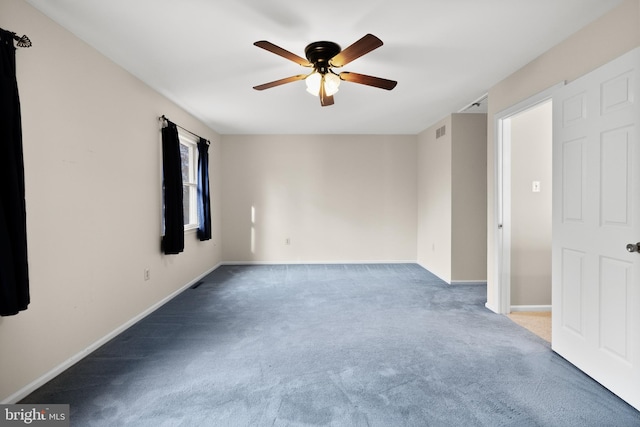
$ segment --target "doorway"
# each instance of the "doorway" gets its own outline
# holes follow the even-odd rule
[[[504,159],[511,162],[510,190],[511,229],[510,312],[526,312],[551,311],[552,208],[552,134],[553,130],[552,101],[547,100],[509,118],[511,129],[511,159]]]
[[[496,210],[498,223],[496,240],[497,266],[497,297],[499,313],[508,314],[513,311],[551,312],[551,260],[552,242],[551,238],[552,140],[552,94],[561,84],[552,87],[496,115],[496,161],[497,169]]]

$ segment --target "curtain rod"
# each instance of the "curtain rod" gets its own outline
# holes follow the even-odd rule
[[[32,43],[28,36],[24,35],[20,37],[15,34],[17,33],[12,33],[13,35],[13,39],[17,42],[17,46],[20,47],[27,48],[32,46]]]
[[[210,144],[210,141],[187,129],[171,121],[164,115],[163,115],[159,117],[159,120],[163,121],[162,120],[173,123],[179,128],[183,130],[200,139],[205,140],[208,145]]]
[[[27,48],[32,46],[32,43],[28,36],[25,35],[19,36],[14,32],[5,30],[1,28],[0,29],[3,33],[7,33],[11,35],[13,39],[17,42],[17,46],[20,47]]]

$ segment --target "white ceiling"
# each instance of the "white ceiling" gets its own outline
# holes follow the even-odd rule
[[[31,4],[221,134],[416,134],[452,112],[457,112],[482,97],[490,87],[621,2],[616,0],[326,0],[319,2],[279,0],[26,0]],[[306,45],[313,41],[331,40],[344,48],[370,32],[384,41],[383,46],[345,66],[342,70],[397,80],[399,84],[392,92],[343,81],[333,106],[321,107],[318,99],[305,91],[305,83],[300,81],[262,91],[251,89],[256,85],[307,72],[306,68],[252,45],[256,40],[267,40],[302,57]]]

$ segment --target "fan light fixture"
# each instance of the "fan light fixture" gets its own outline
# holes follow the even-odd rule
[[[318,72],[314,72],[307,76],[305,80],[307,87],[307,92],[315,96],[320,96],[320,87],[323,83],[326,96],[331,96],[338,92],[341,79],[334,73],[330,72],[323,74]]]
[[[332,68],[339,68],[383,45],[382,41],[372,34],[366,35],[342,51],[338,44],[328,41],[320,41],[309,44],[305,49],[305,59],[265,40],[257,41],[254,45],[305,67],[314,68],[310,74],[299,74],[256,86],[253,88],[260,91],[285,84],[302,80],[306,81],[307,91],[311,94],[320,98],[320,102],[323,107],[333,105],[334,101],[333,95],[338,92],[341,81],[351,82],[384,89],[391,90],[397,85],[396,81],[345,71],[338,73],[334,72]]]

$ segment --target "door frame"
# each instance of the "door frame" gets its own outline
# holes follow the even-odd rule
[[[494,159],[496,167],[494,173],[495,190],[494,205],[494,275],[494,295],[495,306],[492,310],[500,314],[508,314],[511,310],[511,210],[511,162],[504,159],[511,159],[511,134],[510,119],[514,116],[552,99],[554,92],[567,83],[563,81],[554,85],[503,110],[494,115]]]

